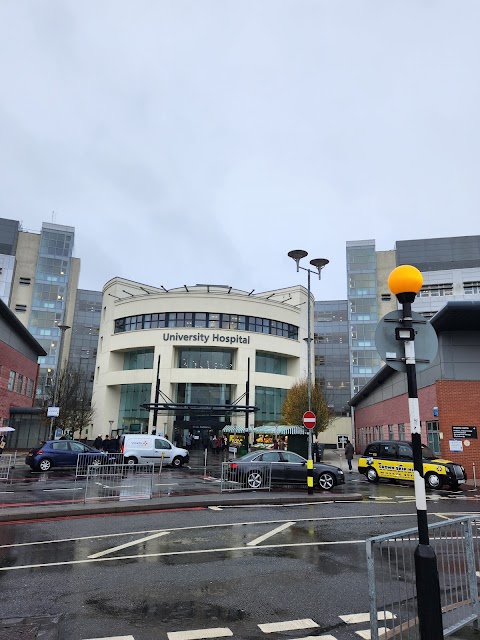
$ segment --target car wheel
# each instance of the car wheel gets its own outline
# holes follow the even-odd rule
[[[183,459],[180,457],[178,456],[174,458],[171,464],[173,465],[171,466],[178,468],[182,466],[183,464]]]
[[[256,489],[260,488],[263,484],[263,479],[262,474],[258,471],[250,471],[247,476],[247,484],[249,488]]]
[[[379,477],[377,472],[373,467],[369,467],[366,474],[367,480],[372,483],[376,483],[379,481]]]
[[[133,466],[137,464],[138,462],[137,458],[132,456],[125,459],[125,463],[128,465]]]
[[[328,472],[325,472],[320,475],[318,479],[318,483],[319,489],[324,490],[331,490],[335,485],[335,480],[334,475]]]
[[[38,465],[38,468],[42,471],[49,471],[52,466],[52,465],[51,461],[47,458],[43,458]]]
[[[439,475],[433,472],[427,475],[425,479],[427,486],[432,489],[439,489],[441,488],[443,483],[442,480]]]

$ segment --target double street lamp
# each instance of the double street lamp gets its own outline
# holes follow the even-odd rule
[[[321,279],[321,270],[329,263],[329,259],[319,258],[310,260],[310,264],[314,268],[307,268],[300,266],[300,260],[308,256],[308,252],[304,250],[293,250],[287,253],[296,263],[298,273],[301,269],[308,273],[307,284],[307,336],[306,340],[307,344],[307,382],[308,404],[308,410],[311,411],[311,343],[313,340],[311,328],[311,302],[310,283],[311,273],[317,275],[319,280]],[[312,446],[312,440],[313,430],[310,430],[308,437],[307,484],[308,495],[313,495],[313,469]]]

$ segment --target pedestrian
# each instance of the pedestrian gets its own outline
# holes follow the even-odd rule
[[[278,445],[279,450],[285,450],[285,437],[283,436],[281,436]]]
[[[349,469],[349,473],[352,473],[352,460],[354,456],[354,448],[352,444],[348,438],[345,445],[344,453],[348,463]]]
[[[225,435],[223,437],[223,451],[226,451],[228,448],[228,437],[229,436]]]
[[[202,433],[202,445],[204,449],[207,449],[209,445],[209,441],[208,432],[204,431]]]
[[[2,455],[5,447],[6,445],[6,440],[4,436],[2,435],[0,435],[0,455]]]
[[[215,456],[216,455],[218,451],[217,448],[217,437],[214,435],[212,435],[211,438],[210,445],[211,443],[212,452]]]
[[[279,446],[278,440],[275,437],[273,440],[273,448],[274,450],[278,450]]]
[[[101,435],[98,435],[94,441],[93,446],[94,448],[98,450],[101,448],[102,444],[102,440],[103,440]]]
[[[222,452],[223,448],[223,439],[221,435],[218,435],[217,440],[217,450],[219,454]]]
[[[110,438],[107,434],[102,442],[101,449],[102,447],[103,451],[108,452],[110,451]]]
[[[185,438],[185,442],[187,450],[190,451],[192,447],[192,440],[193,442],[192,434],[189,432],[188,432]]]
[[[312,450],[313,454],[313,461],[315,462],[319,462],[319,446],[318,441],[315,441],[313,444]]]

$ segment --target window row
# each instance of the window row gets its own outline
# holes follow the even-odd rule
[[[480,281],[474,281],[472,282],[465,282],[463,286],[464,288],[464,292],[466,295],[479,294],[480,294]]]
[[[14,371],[10,371],[8,385],[8,391],[15,391],[16,393],[25,395],[32,398],[33,394],[34,381],[23,375]]]
[[[298,327],[284,322],[250,316],[227,314],[195,312],[172,312],[168,313],[162,313],[146,314],[122,318],[115,320],[115,333],[153,328],[206,328],[229,329],[256,332],[286,337],[292,339],[298,340]]]
[[[447,284],[440,284],[424,285],[418,294],[419,297],[434,297],[449,296],[453,295],[453,286],[452,282]]]

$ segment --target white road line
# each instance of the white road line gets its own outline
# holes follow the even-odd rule
[[[50,492],[63,491],[67,491],[84,490],[84,488],[82,487],[79,487],[75,488],[63,488],[51,489],[47,489],[41,490],[44,492]]]
[[[15,492],[13,491],[4,491],[0,492],[0,494],[11,494]]]
[[[209,506],[208,509],[216,511],[222,511],[222,508],[217,506]]]
[[[370,630],[366,630],[364,631],[357,631],[356,634],[360,636],[362,639],[367,640],[371,640],[371,632]],[[386,634],[387,630],[385,627],[379,627],[378,629],[378,633],[379,639],[382,635]]]
[[[438,513],[434,513],[433,515],[435,515],[437,517],[442,518],[448,520],[450,520],[450,518],[442,514]]]
[[[369,622],[370,620],[370,613],[357,613],[359,614],[354,614],[339,616],[339,618],[347,624],[353,624]],[[387,611],[377,611],[377,620],[391,620],[397,618],[391,612]]]
[[[13,548],[17,547],[50,544],[55,544],[65,542],[75,542],[80,541],[124,536],[139,535],[164,531],[165,529],[155,529],[151,530],[119,532],[109,534],[93,535],[77,537],[9,544],[5,545],[0,545],[0,548]],[[283,523],[288,520],[284,519],[280,520],[256,521],[250,521],[230,523],[224,523],[205,525],[198,525],[170,528],[166,531],[173,532],[179,532],[222,528],[251,525],[272,524]],[[311,518],[296,518],[297,523],[309,522],[313,523],[320,522],[351,520],[378,519],[378,514],[372,515],[342,516]],[[399,513],[389,514],[385,513],[380,517],[385,518],[396,518],[400,517],[413,518],[417,517],[415,513]],[[454,517],[459,517],[463,515],[479,515],[480,511],[460,511],[458,512],[444,512],[444,515],[450,515]],[[220,505],[222,509],[227,507]],[[271,505],[277,508],[279,505]]]
[[[102,638],[98,638],[88,639],[91,640],[135,640],[133,636],[129,635],[130,636],[119,636]]]
[[[176,486],[180,483],[155,483],[155,486]]]
[[[161,532],[152,535],[123,544],[94,554],[88,556],[89,559],[95,559],[122,549],[136,545],[168,534],[170,532]]]
[[[228,628],[212,628],[208,629],[202,629],[173,632],[168,632],[167,635],[170,640],[200,640],[208,638],[228,637],[233,636],[233,632]]]
[[[325,546],[335,546],[347,544],[365,544],[365,540],[352,540],[350,541],[308,542],[306,543],[293,543],[269,545],[264,545],[257,547],[234,547],[211,549],[205,549],[178,551],[152,553],[123,556],[104,557],[88,559],[24,565],[5,567],[0,567],[0,572],[13,570],[37,568],[56,566],[66,566],[106,561],[113,561],[137,559],[156,557],[161,557],[193,555],[216,553],[222,553],[236,551],[247,551],[261,549],[274,549],[290,547]]]
[[[309,636],[302,638],[297,638],[291,640],[337,640],[334,636],[330,635],[322,635],[320,636]]]
[[[296,523],[294,521],[290,521],[259,537],[247,543],[247,546],[253,546],[257,545],[265,540],[290,527]]]
[[[299,619],[297,620],[293,620],[281,622],[261,624],[258,624],[258,628],[265,633],[272,633],[284,631],[289,631],[302,629],[315,628],[320,627],[317,623],[310,619]]]

